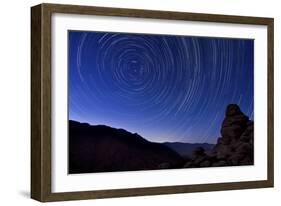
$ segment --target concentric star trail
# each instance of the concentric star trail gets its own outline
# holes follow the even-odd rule
[[[135,132],[152,141],[210,142],[214,143],[220,134],[220,129],[226,106],[231,103],[237,103],[246,114],[253,118],[254,46],[254,40],[246,39],[215,38],[163,35],[98,32],[69,31],[69,118],[82,122],[87,122],[91,124],[102,124],[125,129],[131,132]]]

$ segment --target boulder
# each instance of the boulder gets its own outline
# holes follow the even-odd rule
[[[217,151],[217,159],[227,159],[231,154],[231,147],[230,147],[227,145],[220,145]]]
[[[242,143],[241,143],[239,147],[236,149],[236,153],[238,153],[244,155],[250,155],[252,152],[252,145],[248,143],[244,142]]]
[[[221,129],[221,133],[222,137],[227,137],[232,139],[233,138],[239,138],[242,133],[244,132],[245,128],[245,126],[244,125],[234,124],[234,125],[222,127]]]
[[[243,114],[239,114],[237,115],[231,116],[224,119],[222,126],[223,127],[228,127],[234,125],[247,126],[247,121],[248,123],[249,118]]]
[[[236,104],[229,104],[226,109],[225,116],[227,117],[236,115],[243,114],[240,109],[238,105]]]

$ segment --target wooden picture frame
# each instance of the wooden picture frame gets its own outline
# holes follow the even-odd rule
[[[235,16],[178,12],[160,11],[129,9],[68,5],[48,4],[41,4],[31,8],[31,198],[35,199],[42,202],[104,198],[146,195],[154,195],[178,193],[200,192],[226,190],[258,188],[273,187],[274,177],[274,162],[273,158],[274,150],[273,133],[274,95],[273,84],[273,52],[274,20],[270,18]],[[268,88],[267,105],[267,144],[267,180],[235,182],[182,185],[177,185],[135,188],[85,191],[56,192],[52,192],[52,163],[51,152],[52,148],[51,135],[52,110],[51,105],[52,98],[51,89],[52,85],[51,72],[52,61],[51,48],[51,31],[52,27],[51,18],[54,13],[58,13],[84,15],[91,15],[136,18],[158,19],[177,20],[197,22],[209,22],[251,25],[263,25],[267,27],[267,84]]]

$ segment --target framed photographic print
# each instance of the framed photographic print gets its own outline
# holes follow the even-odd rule
[[[31,76],[31,111],[31,197],[41,202],[144,195],[150,195],[273,187],[273,155],[274,151],[273,136],[273,18],[268,18],[144,10],[51,4],[41,4],[31,8]]]

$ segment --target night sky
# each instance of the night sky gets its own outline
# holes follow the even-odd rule
[[[204,142],[215,143],[220,134],[220,130],[226,107],[229,103],[236,103],[246,115],[253,119],[253,96],[254,40],[244,39],[217,38],[164,35],[118,33],[69,31],[68,41],[69,45],[68,67],[69,83],[69,119],[89,123],[93,125],[102,124],[117,128],[122,128],[133,133],[137,133],[151,141],[163,142],[165,141],[196,142],[200,143]]]

